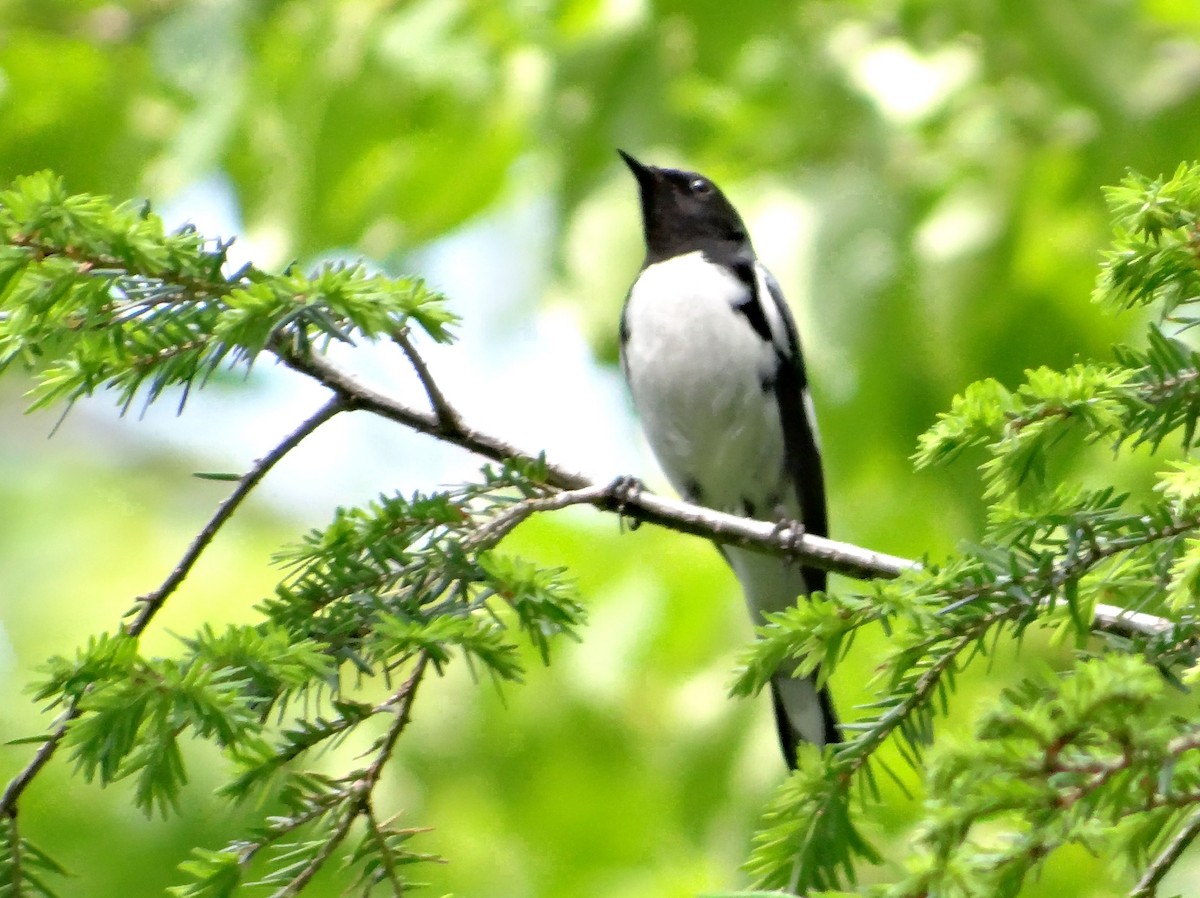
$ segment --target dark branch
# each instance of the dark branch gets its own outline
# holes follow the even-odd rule
[[[59,720],[52,733],[40,747],[29,763],[10,780],[0,798],[0,815],[15,817],[18,800],[28,786],[46,764],[50,761],[57,749],[71,721],[81,715],[77,703],[73,702]]]
[[[345,839],[353,823],[358,817],[369,813],[372,794],[401,734],[411,720],[411,709],[419,686],[427,666],[428,656],[422,652],[417,658],[412,674],[381,708],[390,708],[395,715],[395,719],[379,744],[375,758],[371,764],[352,785],[344,815],[321,849],[303,869],[281,889],[272,894],[272,898],[292,898],[303,890],[329,859],[334,851]]]
[[[460,446],[483,457],[497,461],[516,459],[537,462],[535,457],[504,441],[464,425],[449,429],[434,414],[412,408],[366,386],[322,357],[311,353],[302,354],[277,346],[274,351],[291,368],[316,380],[343,398],[347,408],[369,411],[417,431]],[[546,483],[561,489],[575,489],[589,485],[585,477],[556,466],[546,463]]]
[[[1200,833],[1200,810],[1195,810],[1188,818],[1182,827],[1162,851],[1152,860],[1135,886],[1127,898],[1153,898],[1157,893],[1158,885]]]
[[[393,333],[393,340],[405,353],[425,391],[439,423],[444,430],[450,433],[462,430],[462,420],[458,413],[447,400],[429,370],[423,358],[417,351],[410,340],[407,328],[402,328]]]
[[[251,491],[276,464],[305,438],[334,416],[348,407],[340,396],[335,396],[243,475],[234,491],[226,498],[190,545],[177,565],[159,587],[152,592],[138,598],[128,615],[134,615],[134,620],[125,628],[128,634],[136,637],[142,633],[170,596],[179,587],[218,532]],[[0,798],[0,814],[14,815],[18,800],[33,779],[55,754],[72,721],[81,714],[76,699],[70,705],[29,763],[9,782]]]
[[[273,467],[302,441],[334,416],[347,408],[344,398],[336,395],[266,455],[257,461],[240,479],[236,488],[218,507],[216,511],[188,548],[184,555],[166,580],[154,591],[138,598],[130,613],[136,615],[125,630],[132,636],[140,635],[171,594],[179,587],[217,533],[243,501]]]

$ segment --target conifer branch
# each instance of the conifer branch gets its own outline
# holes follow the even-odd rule
[[[1171,840],[1153,860],[1149,863],[1134,887],[1128,894],[1128,898],[1154,898],[1160,883],[1174,865],[1200,834],[1200,809],[1193,811]]]
[[[335,395],[269,452],[256,462],[238,481],[236,488],[220,504],[212,516],[189,546],[176,566],[160,586],[153,591],[137,598],[130,613],[135,615],[125,632],[135,637],[141,634],[169,597],[182,583],[205,550],[242,502],[276,464],[321,426],[346,408],[345,399],[339,395]]]
[[[377,746],[374,759],[368,768],[355,778],[346,791],[342,815],[332,833],[328,834],[320,849],[303,869],[283,887],[272,894],[271,898],[293,898],[303,890],[345,840],[353,823],[361,816],[370,817],[372,796],[386,764],[393,754],[397,741],[410,721],[412,705],[428,663],[428,654],[420,653],[411,674],[396,692],[379,707],[390,709],[396,717]]]
[[[412,408],[359,382],[354,376],[340,369],[324,357],[311,351],[300,351],[277,343],[272,348],[284,363],[293,369],[316,380],[342,397],[348,408],[369,411],[417,431],[457,445],[483,457],[496,461],[511,459],[539,463],[538,459],[505,441],[465,425],[449,426],[436,414]],[[587,480],[580,475],[545,462],[546,483],[561,489],[577,489],[588,485]]]
[[[408,327],[403,327],[393,331],[392,339],[402,350],[408,359],[426,393],[433,411],[442,428],[450,433],[460,430],[463,423],[458,412],[448,401],[433,377],[424,359],[412,343]]]
[[[128,635],[139,636],[192,569],[204,551],[242,502],[274,466],[304,439],[337,414],[346,408],[344,400],[336,395],[305,421],[278,445],[254,464],[240,479],[236,488],[226,498],[189,546],[180,561],[158,588],[138,598],[127,616],[134,615],[134,620],[125,628]],[[77,698],[70,702],[51,732],[27,765],[10,780],[0,798],[0,815],[14,815],[20,796],[40,771],[53,757],[73,721],[81,715]]]
[[[497,539],[531,514],[585,504],[643,523],[651,523],[727,545],[777,554],[851,578],[862,580],[893,579],[908,571],[920,569],[919,562],[811,534],[786,533],[776,522],[756,521],[636,489],[627,489],[628,477],[603,485],[590,483],[581,475],[539,459],[502,440],[459,423],[449,426],[437,415],[414,409],[366,386],[321,356],[283,351],[280,356],[288,366],[311,377],[341,396],[349,407],[371,411],[409,427],[496,461],[517,459],[545,465],[547,483],[565,492],[523,501],[490,524],[500,529]],[[1095,609],[1093,629],[1118,636],[1161,636],[1174,626],[1165,618],[1099,603]],[[450,421],[459,422],[458,414],[452,411]],[[1115,550],[1104,549],[1098,557],[1103,557]]]
[[[73,702],[58,719],[51,733],[42,743],[29,763],[10,780],[0,798],[0,816],[16,817],[18,800],[33,780],[53,757],[72,720],[80,716],[80,711],[77,704]]]

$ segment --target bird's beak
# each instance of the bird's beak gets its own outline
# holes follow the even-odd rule
[[[645,185],[655,180],[656,169],[654,167],[645,165],[623,150],[617,149],[618,153],[634,175],[640,185]]]

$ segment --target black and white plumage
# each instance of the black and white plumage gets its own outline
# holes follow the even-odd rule
[[[648,166],[618,150],[638,181],[647,254],[623,309],[620,330],[622,367],[649,443],[673,486],[688,500],[716,509],[760,518],[798,521],[809,534],[827,535],[826,501],[815,419],[795,325],[776,280],[756,257],[740,215],[712,182],[698,173]],[[799,595],[826,588],[826,572],[745,550],[728,547],[722,551],[739,580],[753,618],[794,605]],[[782,748],[789,766],[793,766],[801,740],[821,746],[841,740],[828,689],[817,689],[813,680],[778,674],[772,679],[772,694]]]

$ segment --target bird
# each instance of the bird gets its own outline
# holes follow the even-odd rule
[[[673,488],[688,501],[717,510],[797,525],[809,534],[828,536],[826,497],[817,426],[796,326],[777,281],[756,255],[742,217],[713,181],[697,172],[645,165],[623,150],[617,150],[638,183],[646,255],[623,306],[619,324],[620,364],[647,441]],[[780,744],[789,768],[795,769],[800,742],[813,743],[820,748],[840,741],[839,723],[827,685],[819,687],[815,677],[795,677],[778,670],[769,681]],[[763,623],[765,615],[793,606],[800,595],[826,590],[826,571],[742,548],[718,546],[739,582],[754,623]]]

